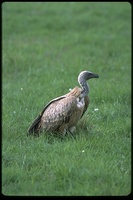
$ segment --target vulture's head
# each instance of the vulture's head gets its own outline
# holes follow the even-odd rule
[[[80,84],[83,83],[92,78],[98,78],[100,77],[96,74],[89,71],[82,71],[79,75],[78,77],[78,81]]]

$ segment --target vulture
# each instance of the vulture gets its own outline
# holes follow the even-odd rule
[[[44,108],[28,129],[28,135],[32,135],[31,134],[40,136],[39,135],[40,131],[44,130],[47,131],[60,133],[65,135],[67,132],[71,132],[71,133],[76,129],[76,125],[78,122],[82,117],[86,111],[88,107],[89,103],[89,99],[88,94],[90,90],[87,80],[91,79],[92,78],[99,78],[99,76],[89,71],[83,71],[78,75],[78,79],[79,85],[82,87],[77,87],[77,86],[72,89],[66,94],[62,96],[56,98],[50,101]]]

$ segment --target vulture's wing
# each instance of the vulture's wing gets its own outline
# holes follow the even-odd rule
[[[74,120],[72,119],[71,119],[73,114],[77,108],[77,98],[74,96],[67,96],[64,98],[60,99],[57,101],[52,102],[45,110],[42,115],[40,126],[43,128],[47,129],[45,130],[55,131],[60,129],[60,126],[68,124],[70,120]]]
[[[41,128],[45,128],[47,130],[53,130],[53,131],[57,129],[64,123],[68,123],[73,112],[77,107],[77,101],[75,96],[67,96],[65,95],[54,99],[47,104],[44,108],[40,115],[34,120],[32,124],[29,128],[28,130],[29,134],[35,133],[37,134]]]
[[[64,95],[59,97],[58,97],[52,100],[45,106],[43,110],[38,116],[32,123],[32,125],[28,128],[28,132],[29,134],[36,133],[40,130],[41,127],[40,126],[41,118],[44,112],[48,106],[54,102],[64,98],[67,96]]]

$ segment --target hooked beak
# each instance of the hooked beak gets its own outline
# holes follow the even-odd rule
[[[91,73],[89,78],[99,78],[99,75],[92,73]]]

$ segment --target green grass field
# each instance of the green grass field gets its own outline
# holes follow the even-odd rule
[[[88,2],[64,2],[54,3],[36,2],[28,3],[24,2],[12,3],[7,2],[2,4],[2,191],[3,195],[54,196],[123,196],[128,195],[131,191],[131,5],[126,2],[113,3],[109,2],[105,3],[97,2],[92,3]],[[52,99],[68,92],[68,90],[78,84],[77,77],[82,70],[88,70],[98,74],[100,78],[89,80],[90,90],[90,104],[86,113],[77,126],[77,132],[73,135],[68,134],[64,137],[52,134],[42,134],[39,138],[31,137],[27,137],[27,130],[33,120],[42,110],[44,106]]]

